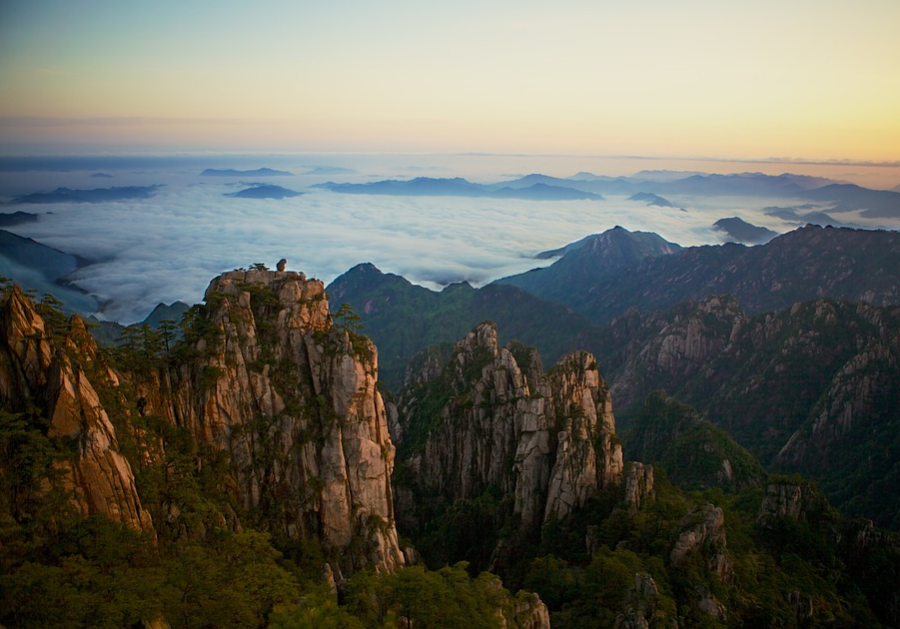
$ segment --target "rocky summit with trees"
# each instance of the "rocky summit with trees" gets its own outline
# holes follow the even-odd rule
[[[518,343],[500,344],[497,325],[481,323],[455,343],[432,347],[414,357],[395,396],[379,380],[377,349],[348,305],[331,313],[323,284],[294,272],[259,267],[222,274],[211,282],[203,303],[189,308],[178,325],[132,327],[113,348],[98,346],[81,317],[64,315],[52,298],[37,299],[7,282],[0,308],[0,624],[9,627],[468,627],[740,627],[897,626],[900,622],[900,537],[835,510],[814,484],[802,477],[768,473],[747,450],[689,406],[657,391],[644,398],[626,430],[617,430],[612,394],[592,353],[568,352],[546,371],[537,350]]]

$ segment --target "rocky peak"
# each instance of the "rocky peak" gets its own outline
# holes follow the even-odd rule
[[[649,629],[658,605],[660,596],[658,587],[651,575],[644,573],[635,573],[634,578],[634,584],[629,590],[625,603],[625,611],[617,615],[615,623],[615,629]]]
[[[387,411],[377,387],[377,352],[370,340],[357,333],[352,313],[330,314],[323,283],[292,271],[232,271],[214,279],[207,290],[204,332],[195,342],[195,354],[200,358],[179,373],[179,393],[171,403],[178,407],[180,400],[190,400],[188,408],[176,408],[172,414],[188,423],[199,440],[229,451],[236,464],[238,487],[247,510],[272,506],[281,516],[269,525],[282,527],[288,535],[318,538],[327,552],[338,579],[367,565],[390,570],[403,563],[396,532],[390,483],[394,452],[387,428]],[[351,544],[362,551],[347,553]]]
[[[596,359],[588,352],[575,352],[561,358],[549,375],[555,420],[552,424],[559,429],[556,461],[550,481],[545,518],[554,517],[562,519],[574,509],[582,507],[598,490],[621,482],[623,469],[621,446],[615,436],[615,422],[610,394],[598,371]]]
[[[426,507],[426,495],[440,494],[444,505],[459,499],[472,500],[491,487],[513,500],[513,512],[520,516],[522,530],[535,531],[548,519],[563,519],[603,488],[621,482],[623,456],[615,436],[615,424],[609,394],[597,370],[596,359],[584,351],[565,356],[545,375],[535,352],[516,343],[500,349],[494,324],[481,324],[460,341],[442,369],[428,369],[436,377],[413,376],[398,398],[398,427],[403,436],[399,458],[407,473],[400,478],[415,478],[415,489],[400,482],[398,510],[408,515]],[[525,372],[517,359],[527,361]],[[413,518],[407,524],[416,527]]]
[[[63,486],[71,492],[74,507],[84,515],[101,514],[135,529],[153,533],[153,524],[149,513],[142,507],[131,466],[119,450],[116,432],[91,382],[74,357],[84,361],[92,361],[96,348],[79,316],[73,317],[69,324],[69,332],[58,348],[47,335],[45,323],[32,304],[17,287],[13,287],[0,307],[2,334],[0,349],[0,399],[5,409],[19,410],[30,404],[36,405],[49,420],[48,437],[60,437],[73,448],[73,457],[58,463]]]
[[[807,521],[811,513],[821,513],[830,509],[827,502],[821,494],[817,492],[809,482],[793,482],[785,480],[780,482],[772,482],[767,485],[766,493],[761,504],[757,520],[764,526],[770,525],[778,520],[785,519],[797,522],[803,522]]]
[[[727,543],[724,525],[724,514],[722,509],[711,504],[707,503],[687,514],[679,524],[679,536],[670,553],[670,562],[674,567],[683,564],[691,553],[701,552],[705,555],[708,570],[716,573],[723,583],[730,581],[732,573],[733,563],[726,551]]]
[[[214,279],[206,292],[206,303],[187,312],[185,342],[167,362],[154,363],[154,368],[116,372],[99,363],[97,351],[80,317],[70,320],[66,337],[56,347],[44,329],[44,322],[21,292],[13,288],[0,309],[0,400],[13,411],[33,399],[50,419],[49,435],[70,442],[77,455],[63,475],[77,508],[86,514],[101,513],[137,529],[153,531],[150,516],[141,506],[130,463],[120,454],[115,426],[125,427],[139,440],[142,434],[131,419],[148,415],[190,431],[199,444],[227,452],[234,495],[247,513],[261,518],[262,527],[290,537],[312,538],[320,543],[338,580],[366,566],[389,571],[404,563],[395,528],[390,478],[395,451],[388,434],[386,408],[377,387],[377,352],[372,342],[358,333],[352,312],[329,313],[323,283],[293,271],[231,271]],[[178,505],[162,505],[168,524],[181,530]],[[235,513],[212,515],[215,525],[239,526]],[[162,442],[140,456],[164,457]]]
[[[20,401],[32,398],[46,383],[47,375],[54,351],[45,329],[44,322],[19,287],[14,285],[10,290],[0,306],[0,330],[4,342],[0,346],[4,358],[0,362],[0,394],[5,403],[18,405]]]
[[[652,498],[654,491],[654,470],[652,465],[646,465],[640,462],[631,462],[625,469],[624,477],[625,497],[625,501],[628,505],[628,510],[630,514],[637,513],[647,498]]]

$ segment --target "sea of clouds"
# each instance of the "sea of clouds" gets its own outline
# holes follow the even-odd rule
[[[200,168],[171,171],[148,169],[113,173],[113,178],[98,178],[91,171],[33,175],[14,179],[19,190],[48,191],[62,184],[77,188],[164,184],[151,199],[107,203],[65,203],[5,206],[4,211],[22,210],[41,214],[39,221],[13,227],[8,230],[91,261],[69,277],[76,285],[99,298],[102,318],[128,323],[143,319],[157,303],[199,302],[209,281],[219,273],[261,262],[273,268],[280,258],[288,259],[288,267],[328,283],[360,262],[371,262],[383,271],[402,275],[412,282],[437,289],[452,282],[467,281],[475,286],[553,262],[535,260],[532,256],[619,225],[631,230],[652,231],[683,246],[723,242],[724,235],[711,229],[716,219],[736,215],[784,233],[793,227],[762,212],[763,200],[752,206],[746,200],[672,199],[685,209],[652,207],[617,196],[600,201],[570,201],[556,202],[447,197],[402,197],[341,194],[308,187],[329,178],[348,180],[348,176],[320,174],[264,181],[304,192],[302,196],[277,200],[242,199],[225,196],[249,182],[199,176]],[[357,180],[375,177],[358,173]]]

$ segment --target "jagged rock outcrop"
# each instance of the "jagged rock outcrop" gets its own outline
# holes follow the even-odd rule
[[[811,514],[820,514],[832,510],[824,497],[807,482],[793,482],[783,481],[769,483],[766,489],[766,493],[761,503],[757,521],[764,526],[770,525],[780,520],[785,519],[797,522],[804,522],[808,520]]]
[[[457,499],[475,499],[490,487],[513,499],[513,512],[519,515],[522,529],[537,530],[543,522],[563,519],[603,488],[621,483],[623,467],[621,449],[616,437],[610,397],[591,354],[579,351],[566,356],[546,375],[535,352],[521,346],[499,347],[495,325],[487,323],[479,325],[462,340],[439,373],[429,361],[427,376],[418,373],[398,398],[399,430],[395,435],[405,473],[400,475],[398,500],[405,513],[415,513],[418,498],[436,494],[449,503]]]
[[[654,492],[654,473],[652,465],[646,465],[640,462],[632,462],[626,465],[624,479],[625,497],[624,499],[628,506],[629,513],[633,515],[640,510],[641,506],[647,499],[652,497]]]
[[[153,531],[150,516],[141,506],[130,464],[118,450],[114,423],[140,434],[129,418],[150,415],[191,431],[197,442],[228,454],[235,493],[246,512],[266,513],[260,526],[294,537],[313,538],[320,543],[338,580],[366,566],[391,570],[404,563],[395,526],[390,480],[395,452],[388,433],[386,408],[377,387],[377,352],[372,342],[355,332],[353,317],[336,320],[329,312],[323,284],[295,272],[256,271],[228,272],[213,280],[206,294],[206,304],[189,312],[186,342],[168,365],[155,371],[115,372],[96,364],[90,381],[84,367],[94,363],[96,351],[80,319],[73,319],[63,352],[48,339],[40,317],[16,288],[3,305],[0,374],[0,394],[7,409],[35,399],[50,419],[50,436],[69,438],[76,444],[78,455],[64,476],[83,513],[103,513],[136,529]],[[112,422],[96,390],[99,378],[118,414]],[[181,510],[175,504],[161,506],[167,520],[177,523]],[[220,513],[215,524],[239,526],[234,513]],[[151,459],[162,454],[161,444],[151,444],[142,455]]]
[[[659,601],[659,590],[651,575],[644,573],[635,573],[634,578],[634,586],[629,590],[626,602],[626,608],[624,612],[617,615],[615,623],[615,629],[649,629]]]
[[[85,515],[103,514],[136,530],[154,533],[151,515],[142,507],[131,465],[119,450],[116,432],[94,388],[80,364],[91,363],[96,357],[96,346],[77,315],[70,320],[66,337],[53,342],[42,318],[17,287],[13,287],[0,307],[0,324],[2,331],[0,342],[0,401],[5,409],[15,412],[24,410],[29,404],[35,405],[49,420],[48,436],[61,438],[70,444],[74,452],[72,457],[55,463],[63,488],[70,491],[74,507]]]
[[[501,629],[550,629],[550,614],[546,605],[537,594],[521,591],[512,600],[512,609],[508,618],[505,610],[501,609],[498,614]]]
[[[726,583],[731,579],[733,563],[726,551],[727,543],[724,525],[724,515],[722,509],[708,503],[684,517],[679,525],[680,533],[670,553],[670,562],[674,567],[684,563],[690,554],[698,552],[704,553],[708,570],[717,574],[721,582]]]
[[[391,570],[404,563],[395,528],[390,482],[394,451],[389,435],[384,401],[377,389],[377,352],[370,340],[356,333],[351,322],[333,323],[322,283],[294,272],[262,271],[232,271],[213,280],[206,292],[206,331],[195,343],[197,358],[177,373],[170,413],[191,428],[197,438],[231,453],[245,509],[278,506],[280,519],[270,525],[283,527],[288,535],[319,538],[338,578],[368,565]]]
[[[643,315],[632,309],[609,325],[607,344],[611,351],[605,362],[615,373],[615,379],[611,386],[611,392],[620,408],[627,408],[641,401],[650,391],[658,389],[677,390],[679,383],[704,373],[710,361],[721,354],[740,333],[747,319],[736,300],[728,295],[721,295],[683,304],[668,312]]]

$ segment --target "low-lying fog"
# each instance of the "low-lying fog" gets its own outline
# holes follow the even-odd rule
[[[467,173],[448,166],[383,166],[364,170],[358,162],[330,160],[342,166],[335,169],[250,157],[233,166],[197,157],[176,163],[151,161],[116,169],[114,160],[85,170],[0,172],[0,198],[7,200],[19,195],[65,187],[80,189],[163,184],[150,199],[103,203],[12,204],[0,208],[2,212],[22,211],[40,214],[40,220],[5,229],[91,261],[69,278],[103,302],[101,317],[124,322],[141,321],[158,302],[198,302],[211,278],[220,272],[261,262],[273,268],[280,258],[288,259],[288,267],[329,282],[358,263],[371,262],[381,269],[433,288],[464,280],[476,285],[552,262],[533,260],[535,254],[620,225],[630,230],[652,231],[682,245],[722,243],[725,235],[710,228],[717,219],[733,216],[783,233],[796,226],[763,213],[764,206],[797,204],[796,200],[670,197],[679,208],[662,208],[609,195],[603,201],[531,201],[481,198],[376,196],[340,194],[308,187],[325,181],[356,182],[392,178],[463,176],[474,181],[503,181],[526,172]],[[227,196],[253,182],[279,185],[305,194],[278,200],[243,199]],[[205,167],[252,169],[265,166],[294,172],[294,176],[255,178],[200,176]],[[576,171],[547,173],[559,176],[575,175]]]

